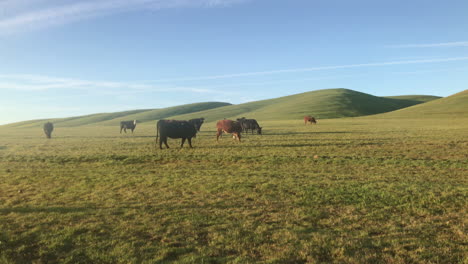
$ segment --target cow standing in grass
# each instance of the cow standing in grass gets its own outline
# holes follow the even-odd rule
[[[312,124],[316,124],[317,122],[315,118],[310,116],[304,116],[304,122],[306,126],[307,122],[310,122]]]
[[[167,138],[171,138],[175,139],[180,138],[182,139],[181,144],[182,148],[186,139],[189,144],[190,148],[192,148],[191,139],[196,136],[197,130],[195,126],[188,121],[170,120],[159,120],[157,123],[157,130],[156,143],[159,136],[159,148],[162,149],[163,142],[168,149],[169,147],[167,143]]]
[[[258,122],[254,119],[247,119],[243,118],[245,119],[240,119],[240,121],[243,131],[247,133],[250,129],[252,134],[253,134],[255,130],[257,133],[257,134],[261,135],[262,133],[262,127],[259,126]]]
[[[52,132],[54,128],[53,124],[50,122],[48,122],[44,124],[43,128],[44,132],[46,135],[46,137],[50,139],[51,137]]]
[[[126,130],[129,129],[133,132],[136,126],[137,122],[137,120],[132,120],[134,121],[121,121],[120,124],[120,132],[121,134],[123,129],[126,134]]]
[[[201,125],[203,124],[204,120],[204,118],[194,118],[196,119],[191,119],[187,121],[196,127],[195,128],[198,130],[196,131],[200,131]]]
[[[216,125],[217,129],[217,142],[222,133],[231,133],[234,139],[236,139],[240,142],[241,141],[241,137],[242,127],[240,122],[231,120],[219,120]]]

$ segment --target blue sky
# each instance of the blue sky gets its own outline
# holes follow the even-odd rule
[[[221,101],[235,104],[327,88],[347,88],[379,96],[414,94],[446,96],[468,89],[468,1],[413,1],[293,0],[283,1],[265,0],[0,0],[0,120],[0,124],[33,119],[71,116],[102,112],[111,112],[135,109],[159,108],[196,102]]]

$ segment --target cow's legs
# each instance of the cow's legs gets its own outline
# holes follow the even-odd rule
[[[181,148],[182,148],[185,142],[186,138],[182,138],[181,143]]]
[[[219,129],[218,128],[216,136],[216,137],[217,142],[219,138],[222,133],[222,131],[223,130]]]
[[[190,148],[194,148],[192,146],[191,138],[187,138]]]
[[[160,137],[159,144],[160,149],[162,149],[162,144],[164,143],[166,147],[166,148],[170,148],[169,147],[167,143],[167,137],[163,138],[165,137]]]
[[[241,134],[239,133],[235,133],[235,135],[238,141],[241,142]]]
[[[123,127],[121,127],[120,130],[120,135],[122,133]]]

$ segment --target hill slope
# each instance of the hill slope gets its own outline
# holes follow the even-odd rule
[[[393,98],[379,97],[347,89],[326,89],[298,94],[272,99],[222,107],[215,110],[209,110],[191,114],[170,117],[177,119],[187,119],[199,116],[205,117],[208,121],[212,121],[225,118],[235,118],[243,116],[264,120],[291,119],[299,119],[306,115],[312,115],[318,118],[328,118],[351,117],[369,115],[393,111],[405,107],[421,103],[420,101],[407,98]]]
[[[151,122],[161,119],[186,119],[204,117],[208,122],[226,118],[234,119],[242,116],[264,120],[278,120],[299,119],[306,115],[312,115],[318,118],[332,118],[364,116],[388,112],[411,106],[435,99],[442,100],[434,96],[425,96],[421,95],[407,96],[379,97],[347,89],[325,89],[271,99],[252,102],[236,105],[232,105],[228,103],[216,102],[195,103],[160,109],[149,109],[97,114],[67,118],[35,120],[5,125],[9,127],[23,127],[40,126],[47,121],[53,122],[56,126],[69,127],[87,125],[118,125],[121,120],[138,120],[142,122]]]
[[[411,101],[415,103],[422,103],[427,102],[438,99],[443,98],[438,96],[420,95],[403,95],[401,96],[385,96],[384,98],[398,99]]]
[[[468,89],[459,93],[443,98],[435,100],[422,104],[416,105],[388,113],[383,114],[378,117],[393,118],[411,118],[434,117],[440,118],[449,117],[468,117]]]
[[[220,102],[207,102],[205,103],[199,103],[189,104],[153,110],[137,113],[98,123],[98,125],[115,125],[124,120],[137,120],[141,122],[155,121],[160,119],[167,118],[173,116],[191,113],[197,113],[201,111],[208,110],[213,110],[229,106],[232,104]]]
[[[79,126],[99,122],[116,118],[133,114],[148,111],[150,110],[133,110],[129,111],[126,111],[110,113],[101,113],[82,116],[71,117],[67,118],[59,118],[45,119],[26,121],[15,123],[9,124],[5,126],[12,127],[27,127],[42,126],[44,122],[50,121],[56,125],[60,124],[59,125],[64,127],[69,126]]]
[[[149,109],[125,111],[110,113],[103,113],[81,116],[65,118],[46,119],[26,121],[5,125],[7,127],[27,127],[42,126],[44,122],[48,121],[53,122],[55,126],[68,127],[96,124],[105,125],[117,125],[124,120],[137,120],[141,122],[156,120],[174,115],[190,113],[223,106],[230,105],[229,103],[217,102],[206,102],[204,103],[195,103],[160,109]]]

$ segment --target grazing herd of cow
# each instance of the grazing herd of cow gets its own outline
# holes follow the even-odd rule
[[[201,126],[204,122],[204,118],[197,118],[195,119],[191,119],[187,121],[183,120],[159,120],[156,127],[157,129],[156,141],[158,144],[158,136],[159,138],[159,148],[162,149],[163,142],[168,149],[167,138],[171,138],[175,139],[182,138],[181,145],[182,148],[186,140],[192,149],[191,139],[195,137],[197,132],[200,131]],[[237,121],[224,119],[217,122],[216,127],[217,128],[216,139],[218,141],[220,136],[224,133],[232,134],[232,137],[240,142],[242,132],[248,133],[250,129],[252,134],[256,131],[260,136],[262,133],[262,128],[255,119],[247,119],[243,117],[237,119]],[[133,132],[137,124],[137,120],[131,121],[122,121],[120,124],[120,133],[129,129]],[[54,128],[53,124],[49,122],[44,124],[43,129],[47,138],[51,138],[51,135]],[[310,116],[304,116],[304,122],[306,125],[309,121],[312,125],[317,123],[315,118]]]

